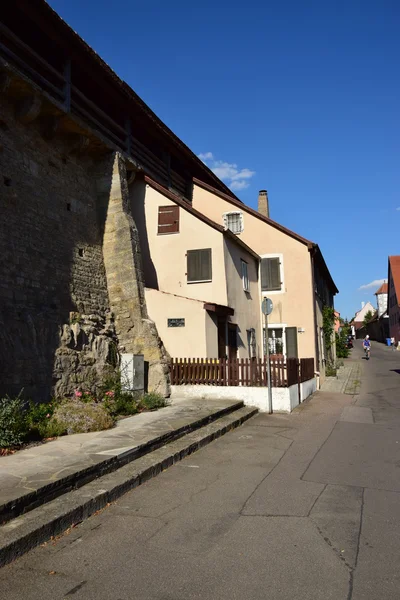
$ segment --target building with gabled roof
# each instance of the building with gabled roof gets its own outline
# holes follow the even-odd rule
[[[400,255],[389,256],[388,261],[388,309],[389,321],[390,337],[394,337],[396,345],[399,343],[400,339],[400,263]]]

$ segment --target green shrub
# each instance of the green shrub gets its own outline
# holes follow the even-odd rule
[[[12,398],[7,396],[0,399],[0,448],[8,448],[20,445],[24,442],[28,431],[28,423],[24,403],[20,397]]]
[[[337,373],[337,370],[334,365],[328,363],[326,366],[326,370],[325,373],[327,377],[336,377]]]
[[[346,358],[349,356],[350,352],[346,345],[347,341],[347,336],[343,329],[343,331],[340,334],[336,333],[336,356],[340,358]]]
[[[48,423],[48,430],[57,431],[58,435],[67,434],[82,433],[105,430],[111,428],[114,424],[114,420],[101,403],[87,403],[79,401],[73,401],[67,400],[62,402],[55,408],[54,413]]]
[[[29,408],[27,412],[27,420],[30,431],[28,436],[34,438],[53,437],[57,435],[49,426],[50,420],[54,412],[56,406],[56,402],[35,404],[32,400],[29,404]]]
[[[144,395],[141,400],[141,405],[148,410],[156,410],[163,407],[167,406],[169,403],[169,401],[161,395],[157,393],[153,392],[149,392]]]
[[[140,399],[137,395],[125,392],[115,395],[112,391],[106,393],[104,401],[102,403],[109,414],[113,417],[120,415],[127,416],[135,414],[139,411],[139,403]]]

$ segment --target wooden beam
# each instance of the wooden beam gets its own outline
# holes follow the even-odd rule
[[[8,72],[4,71],[0,71],[0,93],[5,94],[8,90],[9,89],[12,78],[10,74]]]
[[[210,312],[213,312],[221,316],[233,316],[234,314],[234,309],[228,306],[219,305],[214,303],[204,303],[204,309]]]

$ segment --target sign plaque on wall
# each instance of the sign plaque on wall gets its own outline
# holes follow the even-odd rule
[[[168,321],[168,327],[184,327],[185,325],[185,319],[183,318],[169,318]]]

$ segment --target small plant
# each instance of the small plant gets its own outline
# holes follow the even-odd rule
[[[8,448],[21,445],[25,439],[29,429],[24,403],[19,395],[17,398],[11,398],[8,396],[0,399],[0,448]]]
[[[148,410],[156,410],[160,408],[164,407],[168,405],[168,400],[158,393],[152,392],[144,394],[141,400],[141,404]]]
[[[105,399],[103,400],[103,404],[111,416],[116,417],[120,415],[123,416],[127,416],[135,414],[139,412],[141,408],[140,401],[141,399],[140,394],[127,392],[121,392],[116,395],[113,391],[105,392]]]
[[[58,431],[58,435],[66,434],[83,433],[108,429],[114,426],[114,420],[101,403],[87,403],[76,400],[72,402],[69,400],[65,400],[58,405],[55,410],[53,415],[49,421],[49,427],[54,431]]]
[[[53,437],[57,435],[49,426],[49,421],[53,415],[56,405],[56,401],[49,403],[44,403],[36,404],[31,401],[27,413],[27,421],[29,428],[29,437],[38,438],[40,439],[44,437]]]
[[[80,313],[76,312],[72,313],[70,313],[70,325],[79,324],[83,321],[82,315]]]
[[[96,399],[92,392],[88,391],[81,391],[77,389],[76,389],[74,393],[74,400],[85,403],[95,403]]]
[[[325,373],[327,377],[336,377],[337,374],[337,370],[333,364],[328,363],[326,366],[326,368]]]

